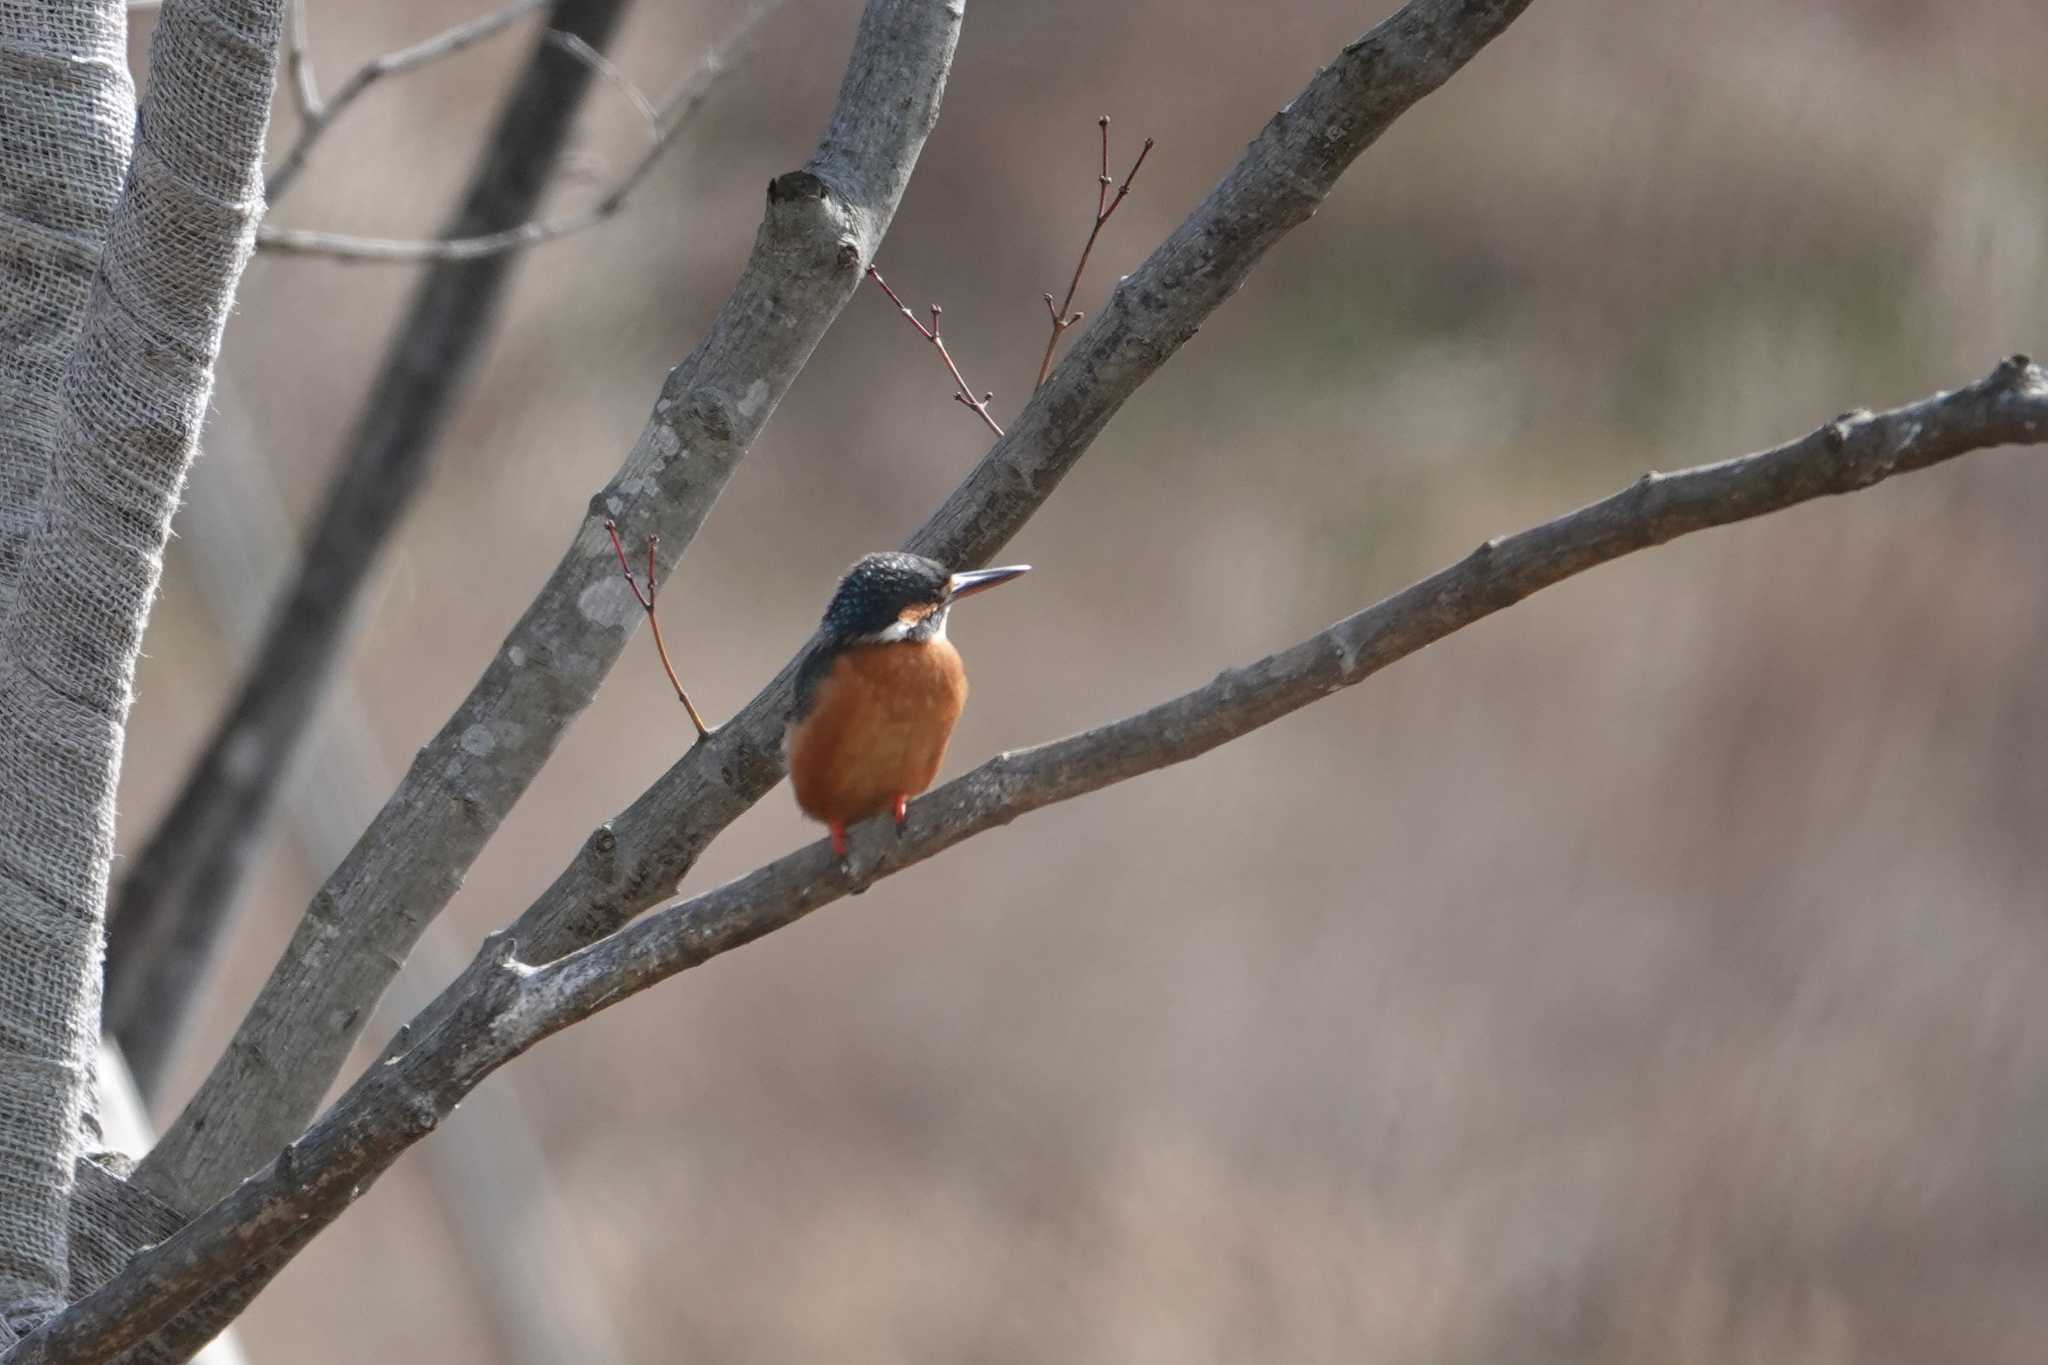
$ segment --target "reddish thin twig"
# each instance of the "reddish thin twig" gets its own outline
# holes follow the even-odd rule
[[[647,616],[660,661],[679,700],[686,710],[700,738],[709,738],[710,731],[686,693],[671,662],[663,640],[655,608],[658,536],[650,534],[647,538],[647,589],[644,594],[628,561],[615,522],[608,518],[604,524],[611,539],[623,573],[635,598]]]
[[[1081,311],[1069,312],[1091,252],[1103,228],[1128,194],[1136,175],[1155,144],[1153,139],[1147,138],[1131,168],[1111,199],[1108,195],[1113,182],[1109,172],[1109,116],[1098,118],[1101,135],[1101,167],[1098,179],[1098,205],[1091,229],[1062,302],[1055,308],[1052,293],[1043,294],[1043,299],[1051,319],[1052,329],[1034,388],[1044,384],[1048,376],[1056,349],[1063,334],[1085,316]]]
[[[987,409],[994,396],[992,391],[984,392],[978,400],[972,396],[972,389],[957,366],[940,335],[942,308],[935,304],[930,306],[931,325],[928,329],[902,301],[886,282],[874,265],[870,264],[865,272],[881,289],[902,314],[937,351],[957,385],[953,400],[973,410],[999,438],[1005,433]]]

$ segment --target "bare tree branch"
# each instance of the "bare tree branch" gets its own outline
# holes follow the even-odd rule
[[[72,1212],[70,1295],[78,1297],[117,1273],[137,1247],[169,1236],[185,1220],[181,1213],[156,1204],[153,1219],[141,1214],[136,1202],[147,1198],[120,1180],[115,1154],[130,1154],[148,1148],[155,1130],[118,1048],[103,1037],[98,1056],[97,1077],[100,1095],[101,1138],[108,1151],[88,1155],[77,1166],[78,1187]],[[249,1365],[235,1333],[226,1330],[190,1356],[192,1365]],[[109,1263],[101,1266],[94,1252],[104,1250]],[[439,1153],[440,1143],[429,1154]]]
[[[592,697],[642,615],[613,566],[606,517],[633,536],[659,535],[669,567],[690,542],[731,473],[861,279],[861,269],[886,229],[937,113],[963,10],[957,0],[869,0],[832,120],[806,168],[779,176],[769,184],[765,217],[743,275],[699,346],[669,374],[644,430],[623,467],[592,500],[565,555],[461,706],[418,755],[400,787],[315,898],[281,961],[205,1084],[136,1171],[146,1188],[181,1208],[202,1208],[263,1162],[311,1117],[375,1003],[426,923],[447,903],[480,850]]]
[[[1188,760],[1362,681],[1402,658],[1576,573],[1698,530],[1739,522],[1828,495],[1848,493],[1986,447],[2048,441],[2048,373],[2019,355],[1977,384],[1881,414],[1852,412],[1791,443],[1754,455],[1642,479],[1604,500],[1518,534],[1487,541],[1462,560],[1302,642],[1137,715],[1063,740],[1002,755],[914,802],[901,836],[874,821],[860,833],[851,859],[839,860],[822,840],[550,964],[520,962],[509,933],[492,934],[478,957],[411,1029],[316,1124],[261,1171],[159,1247],[143,1251],[107,1286],[73,1305],[0,1365],[89,1365],[132,1342],[257,1254],[334,1220],[403,1150],[427,1135],[482,1078],[547,1037],[658,983],[1023,814]]]
[[[233,909],[247,867],[264,837],[276,788],[322,695],[347,632],[360,587],[425,478],[442,429],[486,350],[510,276],[509,258],[469,265],[445,265],[423,276],[361,408],[306,549],[231,702],[157,829],[131,862],[111,911],[104,1026],[119,1039],[145,1098],[156,1100]],[[540,43],[511,89],[448,231],[456,237],[526,219],[543,196],[592,79],[591,68],[549,44]],[[554,0],[550,23],[594,43],[608,42],[627,0]]]
[[[349,263],[404,264],[475,261],[558,240],[604,223],[618,214],[708,97],[718,78],[729,70],[765,20],[784,0],[755,0],[723,43],[706,52],[696,67],[656,106],[606,61],[596,70],[623,86],[633,104],[650,118],[651,143],[592,205],[555,217],[529,220],[499,230],[431,240],[380,238],[263,225],[258,232],[258,248],[279,254],[323,257]],[[573,56],[583,57],[572,44],[563,44]]]
[[[545,6],[549,0],[515,0],[493,12],[457,26],[408,47],[380,55],[358,69],[323,104],[313,83],[304,30],[304,0],[297,0],[293,21],[289,27],[287,62],[303,122],[297,140],[266,180],[266,198],[272,206],[288,191],[326,131],[369,88],[383,78],[402,74],[460,53]]]
[[[592,206],[560,217],[528,222],[502,231],[452,239],[414,239],[369,237],[323,231],[265,226],[258,231],[258,249],[275,254],[325,258],[344,263],[401,265],[472,262],[519,251],[580,233],[611,219],[624,205],[626,195],[614,193]]]
[[[1268,249],[1311,216],[1345,169],[1410,107],[1445,83],[1525,9],[1530,0],[1414,0],[1337,55],[1268,125],[1196,210],[1125,279],[979,465],[906,545],[960,569],[987,562],[1044,503],[1121,407],[1242,284]],[[604,936],[669,895],[714,837],[782,779],[781,737],[797,660],[793,659],[744,709],[690,751],[623,812],[593,832],[579,855],[516,923],[512,932],[529,960],[546,961]]]

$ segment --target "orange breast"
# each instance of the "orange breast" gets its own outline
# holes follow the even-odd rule
[[[810,711],[787,735],[790,776],[799,808],[816,820],[849,824],[889,809],[897,796],[923,793],[934,780],[967,695],[965,673],[956,650],[945,640],[855,647],[842,654],[819,684]]]

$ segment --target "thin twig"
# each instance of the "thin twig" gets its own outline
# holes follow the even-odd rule
[[[316,100],[306,111],[300,135],[277,168],[266,177],[266,198],[273,206],[288,189],[303,168],[308,156],[334,121],[371,86],[383,78],[401,74],[454,55],[490,37],[544,6],[549,0],[514,0],[503,8],[447,30],[417,44],[376,57],[353,73],[324,105]]]
[[[953,359],[940,334],[942,309],[937,303],[930,306],[931,327],[927,328],[901,300],[886,282],[874,265],[870,264],[865,272],[881,289],[901,313],[938,352],[957,386],[953,396],[954,400],[974,411],[1000,439],[1005,432],[989,412],[988,407],[994,396],[993,391],[986,391],[978,400],[972,396],[972,390]]]
[[[311,63],[308,24],[308,0],[292,0],[285,38],[285,56],[288,73],[302,126],[307,127],[324,117],[324,109]]]
[[[648,125],[650,138],[658,143],[661,136],[661,123],[659,113],[643,91],[607,57],[577,35],[557,29],[549,29],[543,40],[582,62],[620,93],[642,116]]]
[[[662,666],[680,702],[686,710],[700,738],[709,737],[710,731],[684,689],[672,664],[661,633],[656,610],[658,536],[650,534],[646,540],[647,562],[647,588],[644,594],[628,561],[615,522],[607,518],[603,524],[610,537],[622,571],[636,600],[647,617]]]
[[[260,249],[283,255],[315,256],[355,264],[415,264],[470,261],[559,239],[597,225],[617,210],[594,208],[558,219],[532,222],[499,232],[457,239],[400,239],[374,238],[299,229],[262,227],[257,234]]]
[[[1101,161],[1098,179],[1098,205],[1090,232],[1079,257],[1063,301],[1056,308],[1049,292],[1042,296],[1051,320],[1051,332],[1034,388],[1042,386],[1047,379],[1058,343],[1065,332],[1085,317],[1081,311],[1069,312],[1090,255],[1103,228],[1128,194],[1136,175],[1155,144],[1154,139],[1148,138],[1112,200],[1107,196],[1112,182],[1109,172],[1109,118],[1106,114],[1097,119],[1101,135]]]
[[[317,256],[344,262],[394,264],[471,260],[554,241],[587,230],[615,216],[708,98],[718,79],[729,71],[766,18],[788,0],[756,0],[721,44],[707,51],[699,64],[655,104],[607,63],[597,69],[629,93],[628,98],[651,120],[652,138],[638,159],[591,205],[555,218],[537,219],[503,231],[462,238],[438,239],[381,238],[262,225],[258,232],[258,249],[285,254]]]

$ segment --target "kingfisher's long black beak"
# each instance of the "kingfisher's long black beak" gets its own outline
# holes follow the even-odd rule
[[[1013,580],[1030,571],[1030,565],[1014,565],[952,574],[948,584],[948,599],[955,601]]]

